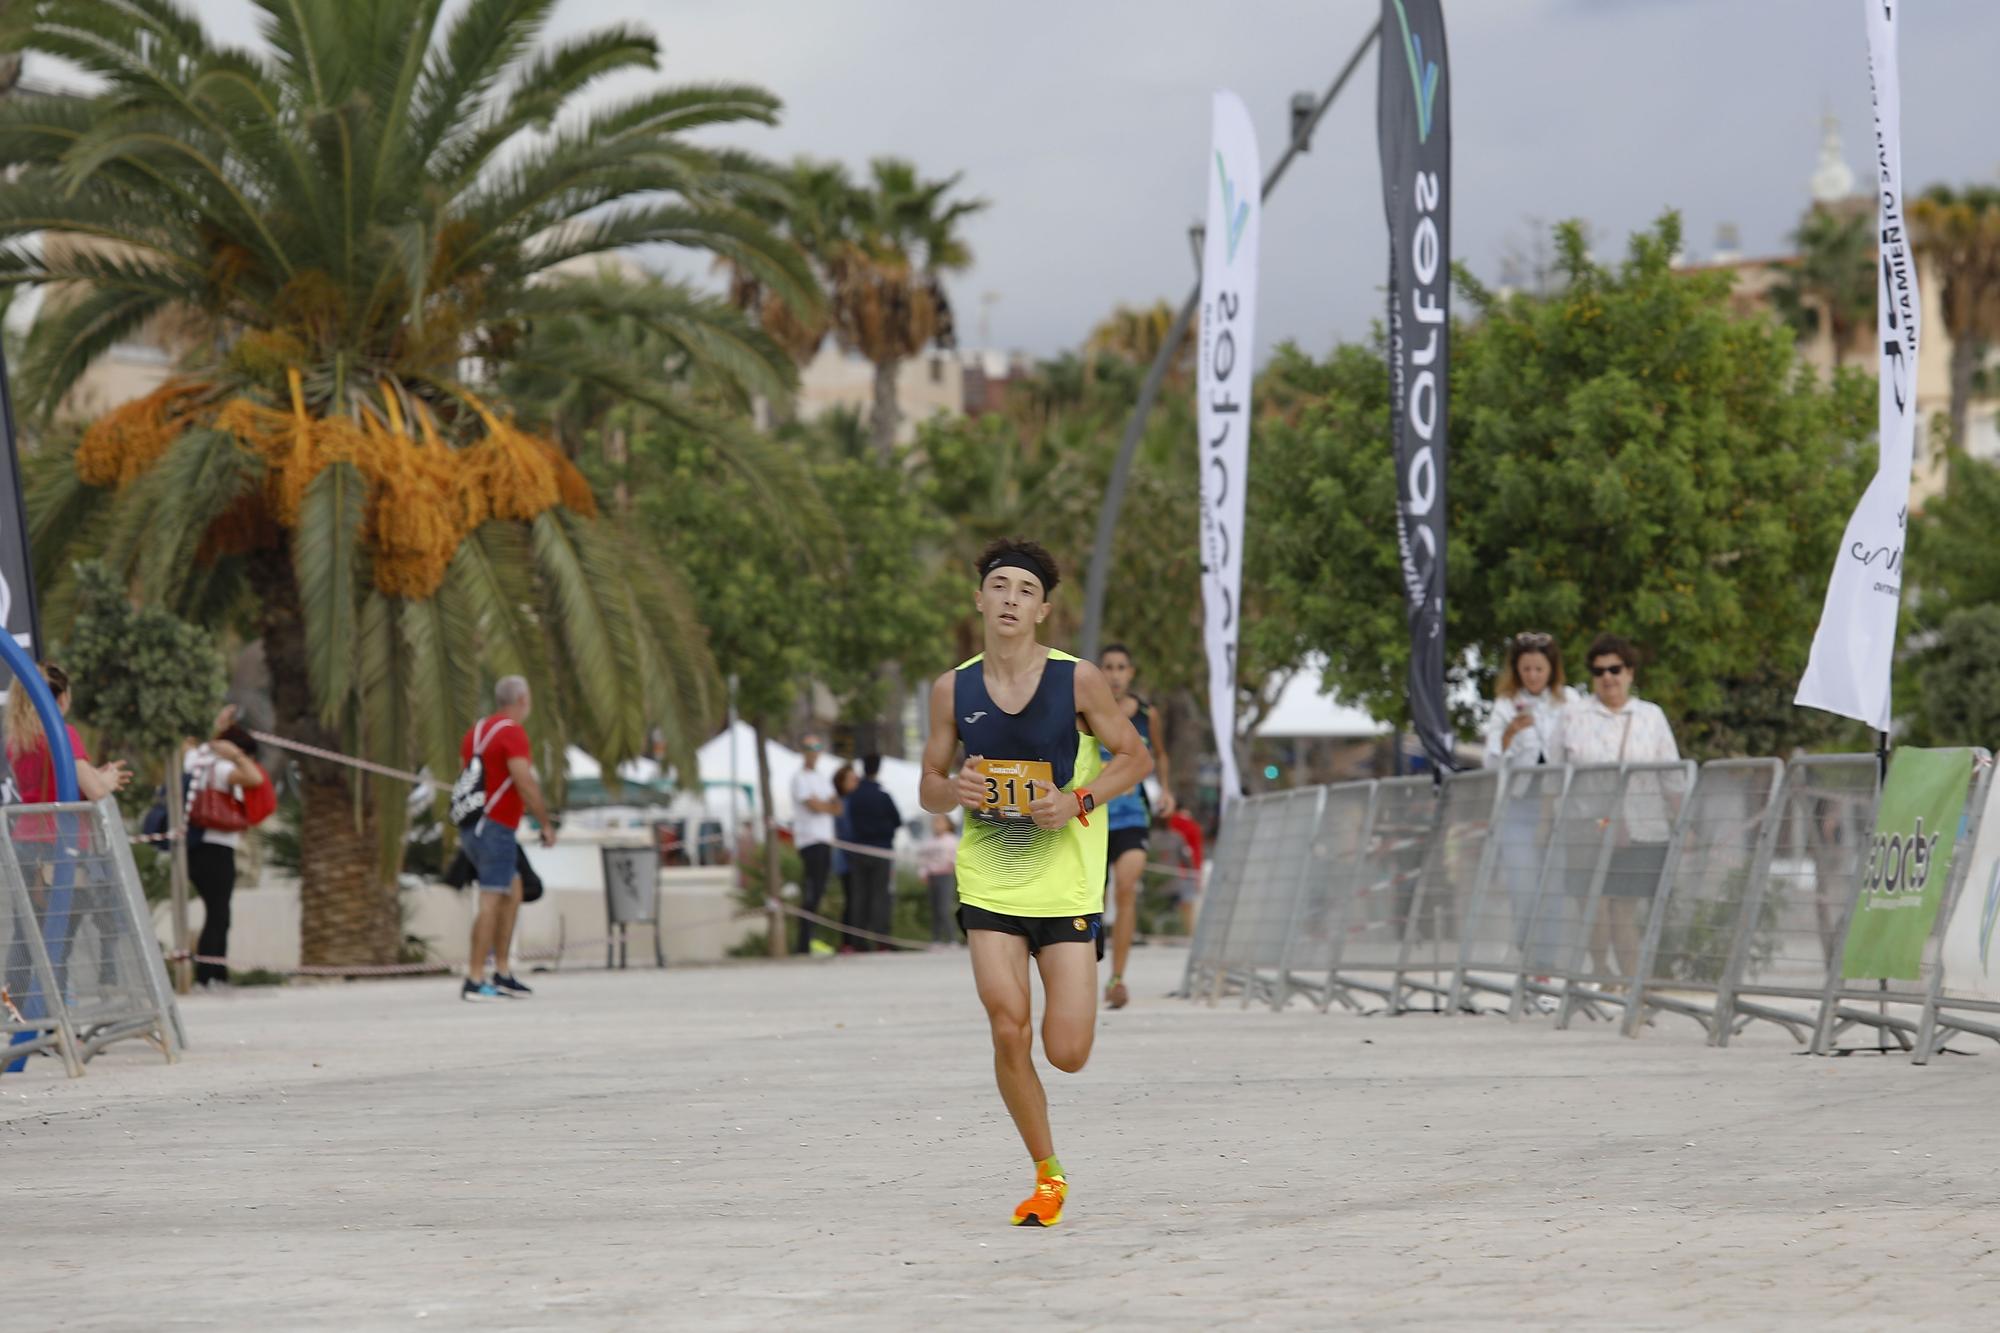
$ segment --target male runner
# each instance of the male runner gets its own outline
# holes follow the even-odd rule
[[[1054,1226],[1062,1220],[1067,1181],[1053,1147],[1046,1097],[1034,1065],[1029,959],[1039,967],[1045,996],[1042,1050],[1052,1065],[1066,1072],[1078,1072],[1088,1059],[1094,1035],[1096,962],[1101,959],[1106,827],[1097,803],[1130,790],[1151,771],[1152,759],[1097,668],[1037,641],[1060,572],[1046,550],[1031,541],[1005,540],[990,544],[976,563],[980,581],[974,603],[984,624],[984,653],[936,679],[931,698],[931,734],[924,751],[920,801],[933,814],[963,806],[969,811],[956,860],[960,924],[967,934],[976,986],[991,1026],[996,1077],[1004,1102],[1036,1165],[1036,1191],[1013,1212],[1013,1225]],[[955,776],[949,770],[961,742],[967,757]],[[1113,757],[1102,765],[1100,740]]]
[[[1108,852],[1113,879],[1115,915],[1112,925],[1111,974],[1105,993],[1106,1004],[1115,1011],[1129,1004],[1129,993],[1123,979],[1136,928],[1138,895],[1147,855],[1152,813],[1143,786],[1107,802]],[[1170,817],[1174,809],[1164,745],[1158,710],[1130,690],[1137,671],[1128,648],[1120,642],[1102,648],[1098,664],[1122,713],[1130,720],[1155,759],[1161,790],[1160,818]]]

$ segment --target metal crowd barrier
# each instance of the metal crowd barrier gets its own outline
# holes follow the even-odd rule
[[[1918,978],[1913,981],[1846,977],[1844,973],[1844,946],[1857,895],[1845,893],[1840,927],[1826,973],[1812,1043],[1814,1054],[1826,1054],[1840,1035],[1856,1026],[1868,1026],[1896,1039],[1905,1051],[1916,1051],[1915,1039],[1934,1018],[1933,999],[1941,985],[1943,932],[1947,927],[1955,893],[1969,860],[1979,815],[1974,801],[1984,790],[1983,770],[1975,770],[1983,779],[1973,783],[1968,792],[1967,816],[1953,864],[1951,880],[1943,894],[1936,921],[1926,939]],[[1889,1005],[1919,1010],[1918,1016],[1890,1012]],[[1857,844],[1857,860],[1869,837],[1866,831]],[[1974,754],[1990,764],[1991,754],[1979,749]],[[1866,1003],[1877,1006],[1873,1012],[1860,1007]]]
[[[1957,1033],[1979,1036],[2000,1042],[2000,1022],[1979,1020],[1969,1015],[2000,1015],[2000,1001],[1955,994],[1946,987],[1944,966],[1933,967],[1925,1006],[1922,1012],[1912,1054],[1915,1063],[1926,1063]],[[1967,894],[1977,894],[1989,930],[2000,905],[2000,866],[1995,867],[1990,881],[1980,883],[1972,878],[1972,848],[1977,843],[1997,767],[1990,762],[1981,770],[1969,796],[1969,820],[1961,836],[1953,870],[1953,881],[1940,909],[1941,925],[1935,939],[1940,940],[1955,917],[1960,900]]]
[[[1689,763],[1545,767],[1351,783],[1258,795],[1234,805],[1224,830],[1182,993],[1214,1000],[1231,993],[1281,1009],[1300,996],[1324,1012],[1336,1002],[1350,1009],[1548,1012],[1560,1028],[1582,1013],[1635,1036],[1663,1015],[1690,1018],[1719,1046],[1754,1022],[1770,1022],[1821,1053],[1846,1030],[1867,1026],[1894,1037],[1921,1062],[1959,1033],[2000,1039],[2000,1003],[1945,988],[1941,939],[1962,894],[1976,891],[2000,902],[2000,886],[1966,883],[1992,766],[1979,770],[1953,870],[1917,981],[1841,977],[1846,934],[1879,801],[1879,759],[1868,754]]]
[[[99,804],[13,805],[0,810],[0,948],[5,954],[4,981],[0,981],[0,1025],[8,1044],[0,1053],[0,1069],[19,1070],[28,1055],[44,1052],[60,1057],[71,1076],[81,1075],[84,1063],[113,1043],[130,1038],[145,1038],[172,1062],[186,1045],[123,822],[109,800]]]

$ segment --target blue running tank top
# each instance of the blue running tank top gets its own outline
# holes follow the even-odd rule
[[[1142,785],[1113,799],[1106,807],[1108,829],[1150,828],[1151,811]],[[1142,740],[1149,750],[1153,747],[1150,732],[1150,707],[1144,699],[1133,695],[1137,708],[1131,719]],[[1100,759],[1106,763],[1111,757],[1109,751],[1100,746]]]
[[[1085,916],[1102,912],[1108,822],[1095,816],[1087,826],[1075,818],[1058,830],[1044,830],[1029,820],[998,817],[968,811],[957,855],[957,881],[960,901],[994,912],[1021,917]],[[955,669],[953,709],[964,753],[998,761],[1036,761],[1049,763],[1055,783],[1066,792],[1088,784],[1103,770],[1097,738],[1079,730],[1074,679],[1078,659],[1051,648],[1036,693],[1018,714],[1005,713],[994,703],[984,683],[983,654]]]

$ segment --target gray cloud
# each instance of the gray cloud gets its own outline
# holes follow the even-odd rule
[[[994,201],[969,230],[978,265],[954,284],[968,337],[977,335],[980,293],[992,291],[991,341],[1044,354],[1072,345],[1115,303],[1180,297],[1193,280],[1185,229],[1202,209],[1209,92],[1226,85],[1245,97],[1271,160],[1281,148],[1293,91],[1323,88],[1378,10],[1369,0],[1021,0],[1005,5],[899,0],[565,0],[555,26],[565,33],[619,19],[650,25],[665,46],[664,78],[761,82],[787,99],[784,125],[731,138],[770,156],[804,153],[861,163],[877,153],[908,155],[933,174],[963,169],[969,189]],[[1527,237],[1526,218],[1586,217],[1607,253],[1668,206],[1684,210],[1692,251],[1707,250],[1719,222],[1736,222],[1751,252],[1778,251],[1805,202],[1825,110],[1842,119],[1852,166],[1864,171],[1870,130],[1864,29],[1858,4],[1802,0],[1447,0],[1453,83],[1457,254],[1490,277],[1509,243]],[[1380,310],[1385,241],[1374,136],[1374,61],[1371,56],[1266,214],[1260,345],[1293,338],[1314,349],[1365,333]],[[1904,165],[1911,186],[1995,177],[1993,52],[2000,51],[2000,8],[1986,0],[1929,0],[1903,17]],[[245,0],[193,0],[196,10],[239,41],[253,32]]]

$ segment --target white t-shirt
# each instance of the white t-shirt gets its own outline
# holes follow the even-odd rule
[[[231,790],[234,786],[234,769],[231,763],[218,757],[209,745],[204,744],[188,751],[184,763],[185,771],[195,778],[190,787],[190,796],[203,785],[220,790]],[[242,834],[202,829],[201,840],[205,844],[241,850]],[[237,800],[242,800],[242,790],[236,789],[234,793]]]
[[[794,845],[800,848],[832,842],[835,835],[835,816],[810,810],[805,803],[809,800],[830,801],[836,798],[836,793],[831,777],[822,769],[801,768],[794,776],[792,786]]]

